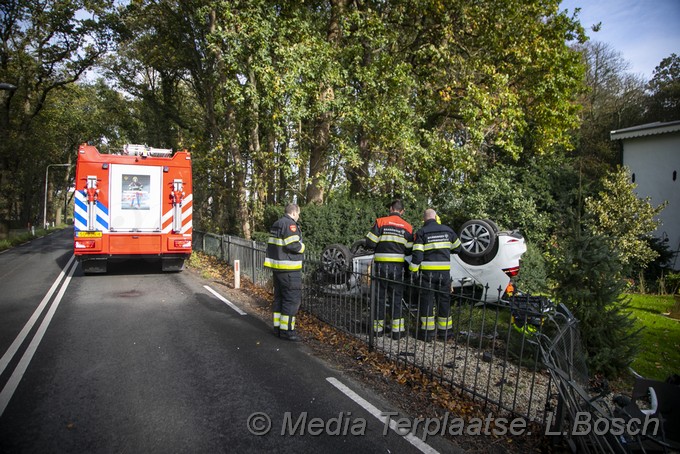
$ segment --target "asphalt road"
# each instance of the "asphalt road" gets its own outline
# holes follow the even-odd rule
[[[282,341],[271,334],[267,324],[224,303],[203,286],[207,284],[190,273],[161,273],[159,263],[141,261],[113,264],[106,275],[84,276],[72,253],[72,232],[68,229],[0,253],[0,411],[0,452],[328,452],[452,452],[455,448],[445,440],[433,436],[424,443],[416,437],[404,437],[384,423],[391,405],[311,355],[304,345]],[[264,436],[252,433],[266,427],[269,419],[271,428]],[[392,425],[399,416],[391,415]]]

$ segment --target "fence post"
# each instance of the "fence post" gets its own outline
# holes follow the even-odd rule
[[[229,235],[226,236],[227,240],[227,253],[226,262],[227,264],[231,263],[231,236]]]
[[[239,290],[240,286],[240,260],[234,260],[234,267],[233,265],[234,271],[234,288]]]
[[[374,350],[374,340],[375,334],[373,329],[375,321],[375,304],[376,296],[375,291],[376,285],[375,278],[370,279],[370,311],[369,315],[368,338],[368,347],[371,352]],[[369,266],[368,273],[372,274],[372,270]]]
[[[252,247],[252,273],[251,278],[254,284],[255,282],[256,284],[256,258],[257,260],[256,253],[256,241],[252,239],[251,243]]]

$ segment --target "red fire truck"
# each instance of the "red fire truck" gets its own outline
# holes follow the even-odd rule
[[[172,154],[172,150],[154,148],[143,145],[126,145],[120,154],[102,154],[93,146],[81,144],[77,155],[74,219],[74,253],[86,274],[106,272],[109,259],[160,258],[163,271],[181,271],[192,250],[192,179],[190,154],[185,150]]]

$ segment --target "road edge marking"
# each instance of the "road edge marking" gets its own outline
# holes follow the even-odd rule
[[[389,420],[389,426],[396,433],[404,438],[415,447],[422,452],[426,454],[439,454],[438,451],[412,434],[401,435],[397,430],[397,425],[395,420],[383,416],[382,412],[376,407],[364,399],[351,389],[334,377],[327,377],[326,380],[352,400],[384,424]]]
[[[249,315],[244,311],[224,297],[216,291],[207,285],[202,286],[214,295],[214,296],[226,304],[235,311],[241,315]]]

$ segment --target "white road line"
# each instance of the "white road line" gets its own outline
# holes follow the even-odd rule
[[[31,342],[5,386],[0,394],[0,417],[2,415],[21,380],[47,329],[55,313],[75,271],[77,264],[69,260],[69,264],[73,264],[68,272],[68,274],[41,324]]]
[[[0,360],[0,375],[1,375],[26,338],[40,316],[46,306],[51,299],[56,289],[74,260],[76,256],[72,256],[51,287],[17,337]]]
[[[205,288],[209,291],[217,298],[226,304],[235,311],[241,315],[247,315],[247,313],[238,307],[221,295],[216,291],[207,285],[204,285],[204,289]]]
[[[389,417],[387,416],[383,416],[383,413],[376,407],[364,399],[348,387],[334,377],[327,377],[326,380],[364,409],[379,420],[385,424]],[[426,443],[409,432],[408,434],[403,436],[404,438],[419,450],[426,454],[439,454],[436,450]],[[397,429],[397,425],[394,419],[389,419],[390,428],[398,434],[401,435]]]

